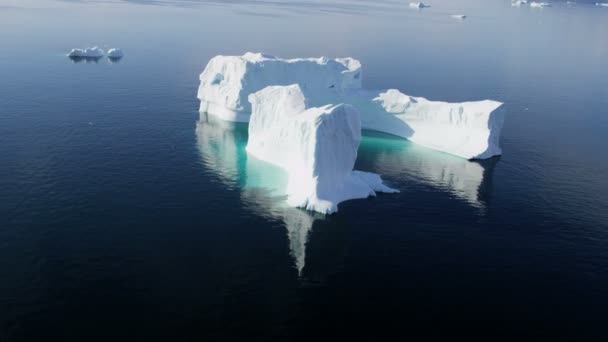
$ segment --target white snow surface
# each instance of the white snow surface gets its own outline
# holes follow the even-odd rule
[[[251,106],[246,100],[249,95],[269,86],[298,84],[309,107],[316,107],[328,104],[347,103],[359,110],[363,128],[388,133],[409,139],[421,145],[468,159],[484,159],[501,154],[499,139],[505,114],[500,108],[502,103],[489,100],[458,103],[431,101],[421,97],[412,97],[395,90],[366,90],[361,88],[362,69],[359,61],[351,58],[330,59],[326,58],[283,59],[263,54],[246,53],[242,56],[217,56],[212,58],[200,76],[201,82],[198,91],[198,97],[201,101],[200,110],[229,121],[247,122],[250,118]]]
[[[307,100],[302,89],[298,84],[287,86],[271,86],[248,96],[253,109],[249,126],[249,138],[246,151],[255,157],[283,168],[288,174],[287,192],[289,205],[327,214],[336,212],[338,204],[343,201],[373,196],[378,192],[398,192],[383,184],[381,177],[377,174],[353,170],[361,137],[361,121],[357,109],[347,104],[329,105],[318,107],[307,107]]]
[[[94,58],[99,58],[104,56],[104,51],[98,47],[96,46],[94,47],[89,47],[84,49],[80,49],[76,48],[71,50],[67,55],[69,57],[73,57]]]
[[[107,55],[110,58],[122,58],[124,55],[123,51],[121,49],[117,48],[112,48],[108,50]]]

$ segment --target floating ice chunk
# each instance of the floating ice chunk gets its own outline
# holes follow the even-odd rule
[[[453,18],[457,19],[461,19],[460,20],[466,19],[466,15],[460,14],[455,14],[450,16]]]
[[[86,58],[99,58],[104,56],[104,54],[103,50],[97,47],[91,47],[93,48],[78,49],[76,48],[71,50],[67,55],[68,57],[79,58],[77,57]]]
[[[431,6],[425,4],[421,2],[411,2],[409,5],[410,8],[414,8],[419,9],[429,7]]]
[[[332,60],[327,58],[286,60],[266,55],[249,53],[238,57],[218,56],[213,58],[200,76],[201,82],[198,93],[201,104],[200,110],[230,121],[248,122],[252,107],[244,101],[248,95],[271,85],[285,85],[297,83],[308,102],[307,106],[316,107],[331,103],[348,103],[360,111],[363,128],[393,134],[441,151],[454,154],[461,157],[483,159],[499,154],[498,140],[502,128],[503,112],[496,110],[503,104],[493,101],[457,103],[436,102],[408,96],[397,91],[361,90],[361,65],[357,60],[346,58]],[[412,106],[409,102],[422,102]]]
[[[498,109],[503,105],[499,102],[488,100],[472,102],[452,103],[437,101],[430,101],[422,97],[413,97],[406,95],[395,89],[375,91],[362,90],[350,93],[344,100],[358,108],[362,114],[362,124],[364,128],[391,134],[406,138],[420,145],[468,159],[485,159],[502,153],[499,143],[499,137],[504,120],[504,112]]]
[[[398,192],[383,184],[382,179],[376,174],[353,170],[361,137],[361,123],[358,111],[353,106],[342,104],[308,108],[304,94],[298,84],[287,86],[271,86],[248,96],[253,109],[249,126],[249,138],[246,150],[253,156],[276,165],[286,170],[289,176],[287,188],[288,204],[309,210],[327,214],[336,212],[338,203],[351,199],[364,198],[375,195],[376,191],[385,192]]]
[[[529,2],[526,0],[513,0],[511,4],[512,6],[519,7],[519,6],[527,4]]]
[[[597,6],[606,7],[608,7],[608,3],[602,3],[598,2],[594,4]]]
[[[107,55],[110,58],[122,58],[124,55],[123,51],[121,49],[117,48],[112,48],[108,50]]]
[[[535,8],[539,8],[548,7],[552,6],[549,3],[545,2],[534,2],[534,1],[530,3],[530,7]]]

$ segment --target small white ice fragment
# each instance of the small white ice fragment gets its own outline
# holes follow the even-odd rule
[[[549,3],[545,2],[531,2],[530,5],[530,7],[535,8],[539,8],[548,7],[552,6]]]
[[[513,0],[512,2],[512,6],[519,7],[519,6],[527,4],[527,0]]]
[[[453,18],[462,20],[466,18],[466,15],[460,14],[455,14],[450,16]]]
[[[419,9],[429,7],[431,6],[425,4],[421,2],[411,2],[409,5],[410,8],[414,8]]]
[[[594,5],[604,7],[608,7],[608,3],[602,3],[598,2]]]

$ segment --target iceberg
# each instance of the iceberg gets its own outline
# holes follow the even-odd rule
[[[502,103],[490,100],[458,103],[452,103],[436,101],[430,101],[425,98],[408,96],[395,89],[387,90],[361,90],[349,93],[345,100],[366,115],[361,115],[362,125],[365,129],[387,133],[408,139],[420,145],[467,159],[486,159],[503,153],[498,143],[504,120],[504,113],[500,109]]]
[[[527,0],[513,0],[511,4],[511,5],[515,7],[520,7],[518,6],[524,5],[528,3]]]
[[[414,8],[419,9],[429,7],[431,6],[425,4],[421,2],[411,2],[409,5],[410,8]]]
[[[114,59],[122,58],[124,55],[123,51],[120,49],[116,48],[112,48],[108,50],[107,55],[110,58],[116,58]]]
[[[460,14],[455,14],[450,16],[455,19],[459,19],[461,20],[466,19],[466,15]]]
[[[606,7],[608,7],[608,3],[602,3],[598,2],[594,4],[597,6]]]
[[[100,58],[104,56],[104,51],[98,47],[93,47],[91,48],[80,49],[76,48],[71,50],[67,55],[68,57],[75,58]]]
[[[383,184],[381,177],[377,174],[353,170],[361,137],[361,121],[357,109],[347,104],[329,105],[318,107],[307,107],[307,100],[301,88],[298,84],[287,86],[271,86],[248,96],[253,109],[249,126],[249,139],[246,149],[249,154],[261,160],[277,165],[286,171],[288,175],[287,193],[289,205],[325,214],[335,213],[339,203],[351,199],[366,198],[380,192],[393,193],[397,191]]]
[[[549,3],[545,2],[534,2],[534,1],[530,3],[530,7],[535,8],[539,8],[548,7],[552,6]]]
[[[217,56],[211,59],[200,76],[200,84],[197,95],[200,101],[200,111],[214,115],[228,121],[249,122],[251,114],[251,104],[246,101],[248,96],[269,86],[283,86],[298,84],[310,108],[331,104],[347,103],[357,108],[360,114],[363,129],[380,131],[408,139],[430,148],[449,153],[468,159],[485,159],[502,153],[498,143],[504,117],[500,102],[488,100],[472,102],[454,103],[431,101],[421,97],[412,97],[395,90],[362,90],[362,68],[360,62],[351,58],[331,58],[283,59],[264,54],[247,53],[242,56]]]

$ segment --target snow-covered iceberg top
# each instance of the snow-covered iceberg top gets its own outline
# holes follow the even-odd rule
[[[499,109],[503,103],[490,100],[460,103],[449,103],[412,97],[395,90],[361,90],[362,67],[358,60],[350,58],[329,59],[325,58],[284,59],[262,54],[248,53],[242,56],[219,56],[212,58],[200,76],[201,82],[198,91],[201,112],[206,112],[226,120],[246,122],[250,120],[251,106],[246,100],[249,95],[270,86],[298,84],[310,107],[322,106],[331,103],[348,103],[359,110],[363,128],[393,134],[413,141],[428,147],[469,159],[484,159],[500,154],[499,140],[504,114]]]
[[[299,84],[312,105],[319,105],[336,102],[333,101],[343,89],[361,88],[361,66],[359,61],[349,58],[328,59],[324,57],[316,58],[281,59],[270,55],[258,53],[247,53],[242,56],[217,56],[211,59],[205,69],[200,76],[200,84],[197,97],[201,100],[200,111],[208,112],[230,121],[248,121],[251,108],[247,96],[268,86]]]
[[[77,57],[86,58],[99,58],[104,56],[104,52],[101,48],[97,47],[89,47],[91,48],[80,49],[76,48],[71,50],[67,55],[68,57],[72,57],[79,58]]]
[[[338,203],[347,200],[374,196],[376,191],[385,192],[398,192],[383,184],[380,175],[353,170],[361,137],[361,123],[358,111],[353,106],[342,104],[307,108],[307,101],[303,92],[298,84],[287,86],[271,86],[253,94],[248,97],[253,109],[249,126],[249,138],[246,151],[257,158],[276,165],[286,170],[289,176],[287,188],[288,204],[309,210],[327,214],[336,212]]]
[[[123,51],[121,49],[117,48],[112,48],[108,50],[107,55],[110,58],[122,58],[124,55]]]

